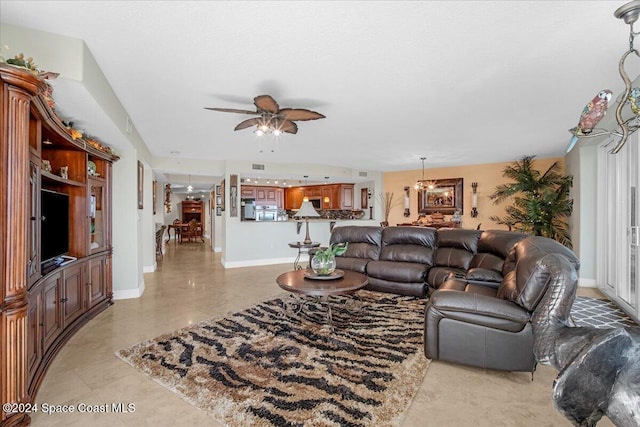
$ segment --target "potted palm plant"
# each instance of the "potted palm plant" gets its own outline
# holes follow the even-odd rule
[[[322,276],[326,276],[329,275],[335,271],[336,265],[335,256],[343,255],[346,251],[348,247],[348,243],[331,244],[328,248],[318,250],[314,255],[311,261],[311,267],[315,274]]]
[[[561,167],[559,163],[555,161],[544,173],[534,169],[533,161],[536,156],[525,156],[520,160],[514,162],[503,170],[503,176],[514,181],[510,183],[498,185],[493,194],[489,196],[495,205],[513,197],[513,205],[505,208],[505,217],[491,216],[490,219],[496,223],[506,225],[510,228],[530,234],[552,238],[572,249],[572,244],[568,226],[568,217],[572,214],[573,200],[568,197],[573,180],[572,175],[564,175],[560,173]]]

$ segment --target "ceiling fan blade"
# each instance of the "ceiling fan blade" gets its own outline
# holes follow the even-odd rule
[[[255,115],[260,113],[253,111],[246,110],[227,108],[226,108],[204,107],[205,109],[210,110],[222,112],[226,112],[244,114],[250,114]]]
[[[293,122],[285,119],[285,120],[280,121],[280,123],[278,127],[281,131],[293,134],[297,133],[298,129],[297,125]]]
[[[314,120],[318,119],[325,118],[325,116],[317,112],[305,109],[299,109],[285,108],[279,111],[279,116],[288,120],[304,121],[309,120]]]
[[[258,125],[260,122],[260,118],[252,118],[243,121],[237,125],[234,129],[235,131],[244,129],[253,126]]]
[[[254,98],[254,103],[259,111],[265,111],[276,114],[279,110],[279,106],[275,100],[271,96],[267,95],[261,95]]]

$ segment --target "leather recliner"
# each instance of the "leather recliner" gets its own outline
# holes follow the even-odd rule
[[[513,247],[505,261],[506,272],[503,268],[504,277],[498,288],[454,278],[446,280],[430,297],[425,310],[425,321],[424,340],[425,354],[429,358],[485,368],[513,371],[534,371],[535,361],[533,351],[533,333],[530,319],[536,309],[546,309],[538,306],[547,288],[553,270],[548,266],[551,256],[577,270],[580,263],[571,250],[551,239],[532,235],[520,241]],[[566,303],[573,304],[574,293]]]

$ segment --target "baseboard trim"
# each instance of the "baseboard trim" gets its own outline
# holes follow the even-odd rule
[[[225,269],[230,268],[236,268],[268,265],[293,263],[295,261],[295,257],[289,257],[285,258],[260,259],[241,261],[227,262],[224,260],[222,260],[222,264]],[[301,258],[299,261],[301,265],[306,265],[307,260]]]
[[[222,252],[222,248],[220,247],[214,247],[214,252]]]
[[[595,279],[587,278],[579,278],[578,281],[578,286],[580,287],[593,288],[597,288],[597,283]]]
[[[155,272],[157,263],[152,264],[154,265],[148,266],[144,266],[143,269],[143,273],[151,273]]]
[[[144,280],[142,281],[137,289],[113,290],[113,300],[117,300],[132,299],[139,298],[143,295],[145,288]]]

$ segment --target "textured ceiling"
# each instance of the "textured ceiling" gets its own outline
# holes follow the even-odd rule
[[[535,1],[382,1],[318,2],[102,1],[0,1],[0,19],[6,23],[78,38],[85,41],[154,157],[170,157],[175,150],[184,158],[247,160],[265,162],[303,162],[381,171],[420,169],[422,156],[427,157],[426,168],[513,160],[527,154],[546,157],[563,155],[570,136],[567,130],[576,125],[581,109],[602,88],[612,89],[615,98],[624,89],[616,70],[619,58],[628,48],[628,27],[612,15],[624,1]],[[209,111],[202,107],[252,108],[252,98],[260,94],[270,94],[284,107],[308,108],[326,114],[326,119],[299,123],[299,134],[281,137],[273,153],[266,142],[262,153],[251,129],[233,132],[234,125],[249,116]]]

